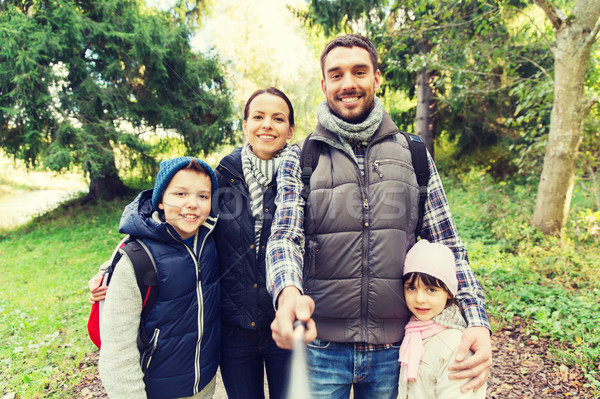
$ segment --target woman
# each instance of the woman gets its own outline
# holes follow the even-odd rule
[[[229,399],[264,398],[264,382],[263,369],[267,374],[270,398],[283,398],[290,352],[277,347],[271,336],[270,324],[274,318],[273,301],[266,288],[265,265],[265,251],[275,207],[274,201],[277,190],[275,178],[281,155],[287,148],[287,141],[292,137],[294,130],[294,112],[291,102],[283,92],[272,87],[252,93],[245,106],[243,128],[247,143],[222,159],[216,170],[219,177],[219,219],[215,234],[220,261],[222,302],[221,373]]]
[[[214,232],[220,264],[222,308],[221,318],[222,324],[220,363],[221,374],[229,398],[264,398],[264,369],[267,374],[270,399],[284,398],[290,352],[277,347],[271,336],[270,324],[274,318],[274,312],[272,299],[266,289],[265,264],[265,250],[275,209],[274,201],[277,190],[275,177],[282,153],[288,149],[287,142],[294,134],[294,112],[291,102],[285,94],[276,88],[271,87],[253,93],[247,101],[244,110],[243,130],[247,143],[222,159],[216,170],[218,181],[219,220]],[[101,273],[89,280],[90,302],[103,300],[107,288],[100,286]]]

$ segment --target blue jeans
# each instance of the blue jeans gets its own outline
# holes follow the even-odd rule
[[[220,367],[222,379],[229,399],[264,399],[264,370],[266,370],[270,398],[275,399],[284,398],[291,351],[280,349],[272,339],[270,328],[254,330],[243,329],[226,324],[222,324],[221,333],[221,342]]]
[[[398,359],[399,351],[399,344],[388,349],[368,350],[358,349],[356,344],[351,344],[322,341],[317,339],[308,345],[307,357],[309,382],[314,399],[320,398],[335,399],[349,398],[351,386],[354,392],[354,398],[358,399],[363,398],[391,398],[396,399],[398,391],[399,367]]]

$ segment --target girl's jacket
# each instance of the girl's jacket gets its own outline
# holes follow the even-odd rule
[[[140,356],[136,342],[141,312],[141,298],[131,263],[127,256],[123,256],[116,268],[107,295],[101,322],[102,349],[100,356],[100,375],[109,397],[130,398],[146,397],[145,387],[152,398],[179,398],[193,396],[202,390],[214,377],[218,367],[220,339],[220,301],[218,259],[212,234],[217,218],[211,215],[195,236],[194,244],[187,246],[175,230],[164,222],[151,205],[152,189],[139,194],[137,198],[125,208],[121,219],[119,231],[141,239],[151,252],[156,264],[159,279],[158,296],[153,309],[144,322],[144,328],[155,349],[149,359],[145,379],[140,364]]]

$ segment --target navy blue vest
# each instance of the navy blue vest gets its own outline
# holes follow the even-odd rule
[[[274,317],[272,299],[266,288],[265,254],[267,241],[270,234],[272,220],[275,210],[276,183],[275,178],[267,189],[264,196],[264,219],[258,256],[255,248],[254,221],[250,204],[251,199],[244,179],[241,158],[241,148],[237,148],[222,160],[216,170],[219,181],[219,221],[215,230],[215,239],[218,248],[220,263],[222,310],[222,322],[246,329],[268,328]]]

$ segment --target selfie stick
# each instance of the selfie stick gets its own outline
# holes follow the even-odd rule
[[[294,340],[290,371],[288,388],[287,393],[287,399],[306,399],[311,397],[309,388],[307,372],[306,347],[304,340],[304,337],[306,329],[306,322],[296,321],[294,324]]]

